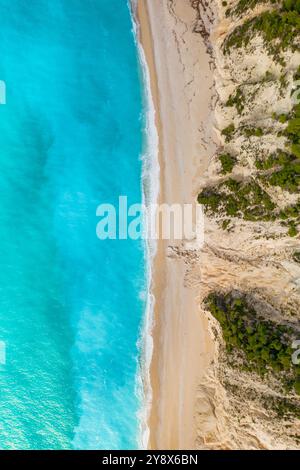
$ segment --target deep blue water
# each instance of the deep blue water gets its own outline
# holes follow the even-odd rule
[[[6,343],[6,364],[0,367],[0,449],[66,449],[70,448],[121,449],[137,447],[139,398],[136,393],[136,381],[138,352],[137,343],[145,305],[141,294],[145,288],[144,250],[140,241],[100,241],[96,236],[96,207],[102,203],[117,203],[119,195],[128,195],[130,204],[141,201],[142,103],[138,61],[127,0],[0,0],[0,79],[5,81],[7,89],[7,104],[0,107],[0,340]]]

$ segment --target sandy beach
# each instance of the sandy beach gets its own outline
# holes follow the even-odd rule
[[[210,59],[201,35],[194,32],[197,13],[189,0],[140,0],[138,6],[138,17],[140,25],[140,37],[146,56],[151,78],[152,94],[156,109],[156,122],[159,134],[160,186],[159,203],[196,203],[198,186],[197,179],[206,170],[209,159],[215,151],[215,145],[212,138],[211,107],[213,79],[209,64]],[[214,345],[208,333],[207,319],[200,312],[198,299],[199,290],[188,277],[186,258],[190,256],[183,241],[176,245],[167,241],[159,241],[157,253],[154,264],[153,291],[155,298],[154,326],[153,333],[154,349],[151,368],[151,383],[153,396],[151,414],[149,419],[150,433],[149,449],[196,449],[197,431],[197,420],[199,413],[199,385],[203,380],[214,357]],[[203,400],[203,411],[207,425],[213,418],[213,409]]]

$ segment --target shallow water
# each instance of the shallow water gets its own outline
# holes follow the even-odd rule
[[[0,106],[0,340],[6,344],[6,364],[0,367],[0,449],[58,449],[67,448],[124,449],[137,447],[140,400],[136,393],[136,381],[138,352],[137,343],[144,310],[145,269],[143,245],[138,241],[100,241],[96,236],[96,207],[102,203],[117,203],[119,195],[128,195],[130,204],[141,201],[141,159],[143,117],[138,63],[127,0],[0,0],[0,79],[5,81],[7,89],[7,104]]]

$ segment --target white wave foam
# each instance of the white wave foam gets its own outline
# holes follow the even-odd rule
[[[158,155],[159,149],[159,141],[158,132],[156,126],[156,114],[151,89],[150,74],[144,50],[139,38],[139,26],[136,13],[137,9],[137,0],[128,0],[129,8],[131,12],[133,27],[133,31],[138,52],[139,60],[141,68],[141,76],[144,90],[143,97],[143,109],[145,113],[144,144],[142,159],[143,163],[142,186],[143,202],[147,208],[154,208],[158,200],[159,191],[160,171]],[[153,262],[157,249],[157,242],[146,236],[145,247],[147,286],[147,293],[146,308],[143,325],[138,345],[141,352],[141,359],[140,372],[137,378],[137,392],[142,400],[142,408],[139,413],[140,434],[139,443],[140,447],[144,449],[148,448],[149,436],[150,435],[148,424],[152,401],[152,393],[150,375],[150,371],[153,349],[153,339],[152,335],[153,323],[153,316],[155,301],[152,291],[152,274]],[[145,222],[146,227],[150,228],[156,215],[154,209],[150,209],[146,215],[148,219]]]

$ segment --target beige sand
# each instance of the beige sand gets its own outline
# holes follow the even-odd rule
[[[146,55],[151,77],[152,91],[157,113],[157,123],[160,141],[160,161],[161,171],[160,202],[171,203],[195,203],[197,192],[197,175],[202,174],[215,150],[215,145],[212,140],[211,111],[213,80],[209,65],[209,58],[201,35],[193,32],[197,12],[191,6],[190,0],[139,0],[138,14],[141,30],[141,39]],[[206,424],[213,418],[213,408],[203,399],[199,406],[199,385],[206,374],[214,355],[214,345],[208,333],[208,325],[205,316],[201,314],[196,297],[200,293],[186,279],[185,256],[170,256],[172,249],[169,242],[160,241],[154,267],[153,291],[156,299],[154,335],[154,351],[151,370],[153,400],[150,420],[150,449],[195,449],[197,436],[196,421],[196,404],[198,392],[198,408],[202,406]],[[179,248],[184,250],[184,245]]]

